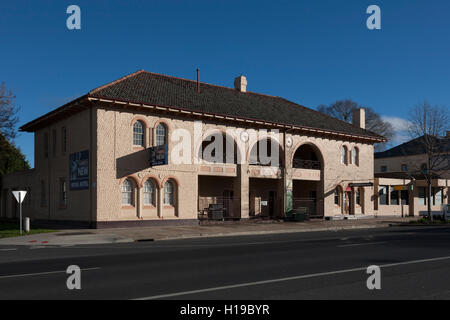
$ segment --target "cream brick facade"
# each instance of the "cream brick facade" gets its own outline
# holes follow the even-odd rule
[[[212,205],[223,205],[227,220],[242,220],[260,218],[283,218],[291,209],[306,210],[310,215],[321,217],[348,214],[374,215],[374,143],[383,141],[383,138],[362,129],[364,112],[360,111],[359,125],[350,125],[277,97],[268,96],[247,92],[243,76],[237,89],[227,88],[139,71],[95,90],[25,125],[26,131],[35,133],[35,169],[28,172],[11,174],[3,178],[0,217],[17,218],[10,190],[26,188],[31,191],[30,202],[24,209],[24,215],[37,220],[68,221],[92,227],[196,223],[206,217],[207,209]],[[284,123],[228,115],[226,100],[216,99],[218,113],[214,113],[207,99],[219,96],[230,100],[230,106],[248,103],[257,116],[264,117],[258,108],[261,103],[273,118],[285,111],[302,123],[301,114],[323,129],[302,125],[288,125]],[[164,86],[163,99],[169,93],[178,91],[167,102],[181,98],[178,103],[192,104],[197,110],[161,105],[110,99],[103,96],[124,92],[131,95],[144,89],[145,99],[152,99],[150,93],[159,86]],[[198,157],[205,147],[204,140],[217,133],[235,148],[235,163],[206,162]],[[89,150],[89,190],[70,190],[69,155]],[[168,164],[150,167],[150,149],[157,145],[157,128],[160,124],[167,130]],[[267,141],[276,141],[270,144],[272,151],[279,150],[278,162],[269,166],[256,161],[254,150],[260,149]],[[188,148],[180,149],[180,130],[187,134]],[[143,129],[143,144],[136,142],[134,134],[136,124],[139,140]],[[316,121],[328,122],[333,129],[323,128],[323,124]],[[113,86],[125,86],[115,91],[107,91]],[[67,139],[64,145],[63,130],[67,131]],[[177,151],[185,161],[180,163]],[[144,82],[148,87],[140,88]]]
[[[376,178],[374,192],[373,196],[374,200],[375,215],[380,216],[417,216],[415,217],[428,215],[427,196],[428,191],[427,185],[425,180],[402,179],[382,178]],[[442,215],[442,205],[450,203],[449,200],[450,180],[442,179],[438,179],[432,181],[432,186],[431,209],[434,215]],[[386,201],[381,201],[380,190],[387,190]],[[395,190],[395,187],[403,187],[405,197],[403,198],[400,190]]]
[[[274,194],[275,216],[283,216],[286,206],[286,190],[292,189],[294,198],[310,198],[310,194],[303,194],[308,190],[315,193],[317,201],[317,214],[323,216],[349,213],[373,215],[372,187],[363,187],[361,205],[350,203],[347,213],[344,208],[344,195],[340,195],[341,206],[335,205],[335,190],[338,185],[344,193],[350,183],[373,182],[373,145],[369,143],[341,140],[328,136],[301,135],[290,133],[285,136],[280,130],[279,139],[283,164],[272,176],[267,174],[268,167],[244,164],[196,164],[194,155],[198,154],[199,144],[192,144],[191,153],[192,164],[173,164],[171,155],[176,142],[169,141],[169,164],[151,168],[149,164],[148,148],[155,145],[155,128],[160,123],[165,123],[170,134],[177,129],[186,129],[194,138],[195,124],[194,119],[142,111],[135,111],[99,103],[66,119],[56,122],[35,133],[35,169],[27,173],[9,175],[4,178],[4,189],[31,188],[31,205],[24,207],[24,214],[38,220],[76,221],[91,225],[138,225],[147,222],[159,223],[166,222],[181,223],[196,222],[199,211],[199,197],[208,198],[220,197],[223,190],[231,190],[239,204],[235,210],[241,211],[235,216],[245,219],[255,215],[255,201],[267,199],[271,190]],[[60,178],[69,181],[69,154],[83,150],[90,150],[90,189],[81,191],[67,191],[67,206],[60,206]],[[320,170],[312,170],[293,168],[294,153],[303,145],[313,146],[321,165]],[[202,121],[202,138],[218,130],[222,132],[240,132],[252,130],[250,126],[238,126],[211,121]],[[122,206],[121,201],[121,189],[123,180],[131,179],[135,188],[133,206]],[[143,201],[143,186],[146,179],[151,179],[157,188],[155,206],[144,206]],[[167,206],[162,203],[164,184],[169,178],[176,185],[175,206]],[[140,120],[145,126],[145,147],[133,146],[133,124]],[[356,147],[359,151],[358,164],[341,164],[341,146],[346,146],[350,153]],[[248,162],[255,141],[244,143],[234,136],[240,155]],[[64,126],[67,131],[67,150],[64,155],[61,150],[61,131]],[[11,199],[2,211],[2,215],[8,217],[14,216]],[[46,131],[50,140],[48,159],[44,155],[44,137]],[[53,155],[52,132],[57,132],[56,151]],[[42,183],[45,184],[46,204],[41,203]],[[284,139],[291,140],[290,147],[284,148]]]

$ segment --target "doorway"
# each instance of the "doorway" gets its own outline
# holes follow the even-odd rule
[[[352,207],[352,192],[350,191],[346,191],[344,194],[344,214],[352,215],[353,214]]]
[[[223,193],[223,207],[225,211],[224,214],[225,217],[231,219],[238,218],[240,217],[235,217],[234,212],[234,194],[233,190],[224,190]]]

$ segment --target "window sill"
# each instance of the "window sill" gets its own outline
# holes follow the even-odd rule
[[[163,209],[175,209],[175,206],[169,205],[165,205],[164,204]]]
[[[144,204],[143,209],[156,209],[156,206],[150,205],[145,205]]]
[[[133,206],[122,205],[121,208],[123,210],[132,210],[136,208]]]
[[[145,150],[145,147],[139,146],[133,146],[133,150],[136,151],[140,151]]]

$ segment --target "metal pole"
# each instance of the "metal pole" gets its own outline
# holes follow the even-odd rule
[[[19,204],[20,220],[20,235],[22,235],[22,205],[21,192],[19,192]]]

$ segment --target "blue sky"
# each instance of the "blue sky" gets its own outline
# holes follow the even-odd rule
[[[407,117],[409,108],[426,99],[431,103],[448,106],[450,102],[450,0],[421,1],[407,0],[372,1],[359,0],[257,1],[234,0],[218,1],[173,1],[169,0],[147,1],[83,1],[79,0],[31,1],[0,1],[0,78],[17,96],[17,104],[21,106],[20,125],[25,123],[98,86],[140,69],[186,78],[195,79],[195,69],[200,67],[201,81],[232,87],[234,77],[243,74],[247,76],[249,90],[283,97],[312,108],[338,100],[348,98],[373,108],[382,115],[390,118],[401,130],[401,119]],[[382,11],[382,30],[369,31],[366,26],[367,6],[377,4]],[[81,30],[70,31],[66,27],[66,7],[76,3],[81,9]],[[15,141],[33,165],[33,134],[22,133]]]

